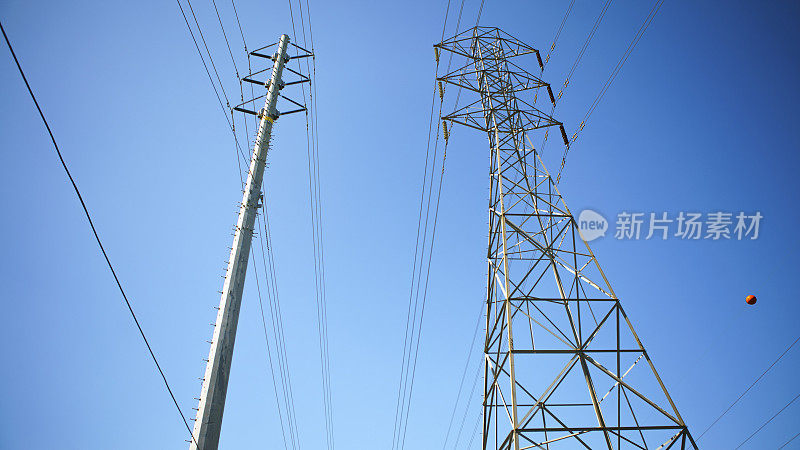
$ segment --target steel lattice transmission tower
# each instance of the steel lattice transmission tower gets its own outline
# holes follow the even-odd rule
[[[525,58],[535,57],[543,71],[540,52],[497,28],[475,27],[435,45],[437,51],[448,51],[464,65],[438,79],[440,83],[458,86],[479,98],[442,118],[448,124],[462,124],[486,132],[490,143],[490,177],[488,269],[483,410],[483,449],[626,448],[658,449],[697,447],[662,381],[590,248],[581,238],[578,227],[530,138],[558,128],[566,146],[569,140],[562,124],[536,107],[537,103],[556,104],[550,86],[521,67]]]

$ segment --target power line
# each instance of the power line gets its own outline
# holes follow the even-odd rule
[[[216,84],[211,76],[210,71],[205,61],[205,59],[199,47],[199,45],[196,39],[193,31],[190,25],[180,0],[176,0],[187,27],[189,31],[197,51],[201,59],[203,65],[214,90],[216,96],[223,112],[225,118],[228,123],[229,127],[232,127],[227,115],[218,90]]]
[[[575,60],[569,70],[566,77],[563,85],[560,89],[554,101],[550,112],[550,116],[554,116],[555,110],[567,88],[573,75],[580,63],[596,33],[603,19],[613,0],[606,0],[592,27],[578,53]],[[549,134],[549,130],[546,130],[540,148],[540,152],[543,151],[548,141]]]
[[[401,410],[404,408],[401,405],[401,392],[402,394],[402,405],[404,405],[405,395],[403,391],[405,386],[406,364],[407,354],[409,350],[408,346],[409,330],[412,319],[411,315],[412,305],[413,288],[416,277],[416,269],[419,252],[420,233],[422,222],[422,212],[424,203],[430,158],[430,137],[432,133],[432,126],[435,107],[436,86],[434,85],[431,108],[431,117],[429,126],[428,141],[420,202],[416,241],[414,258],[412,268],[412,274],[411,291],[409,295],[409,299],[405,332],[403,352],[396,404],[395,419],[393,429],[393,436],[392,449],[396,448],[396,442],[398,430],[398,422],[401,418]],[[449,9],[449,0],[448,2],[448,11]]]
[[[462,417],[461,422],[456,438],[453,448],[455,450],[459,449],[458,443],[459,444],[466,419],[470,410],[469,407],[470,403],[468,398],[465,407],[464,413]],[[474,394],[476,390],[478,380],[480,380],[481,368],[480,365],[476,371],[474,378],[472,386],[470,390],[470,393]]]
[[[427,245],[433,186],[435,178],[434,168],[436,165],[441,114],[443,105],[440,101],[435,138],[433,148],[433,156],[429,179],[427,171],[431,147],[432,122],[434,117],[436,88],[434,88],[429,128],[425,171],[420,202],[420,215],[418,221],[417,238],[409,299],[409,307],[407,317],[400,385],[398,391],[398,398],[392,448],[400,449],[404,448],[418,356],[421,339],[421,332],[424,316],[431,259],[438,217],[439,204],[446,160],[447,140],[444,146],[435,209],[430,237],[430,246]],[[420,299],[420,288],[422,283],[423,269],[426,264],[425,251],[428,246],[428,251],[425,284]],[[456,34],[460,26],[464,4],[462,0],[456,25]],[[446,30],[447,18],[450,6],[448,1],[442,34],[442,40]],[[448,73],[452,60],[451,54],[446,71]],[[425,204],[424,223],[423,227],[423,204]]]
[[[429,185],[425,221],[422,238],[421,257],[416,276],[416,288],[412,318],[411,336],[408,344],[409,357],[405,375],[404,400],[405,412],[400,424],[402,432],[398,429],[399,448],[404,448],[414,384],[417,363],[421,339],[421,335],[428,290],[432,257],[438,221],[438,216],[445,169],[448,142],[445,138],[441,164],[441,169],[436,196],[432,228],[428,249],[427,264],[425,257],[425,249],[433,188],[434,174],[432,169]],[[443,104],[440,100],[435,139],[433,149],[433,163],[431,167],[435,167],[440,131]],[[462,18],[465,1],[462,0],[455,28],[455,34],[458,34]],[[475,25],[477,29],[483,11],[484,1],[482,0],[477,15]],[[423,264],[426,264],[424,286],[420,300],[420,286],[422,282]],[[455,109],[458,108],[462,86],[458,86],[455,102]],[[445,73],[449,73],[453,57],[451,52]],[[412,345],[414,346],[413,363],[411,363],[410,354]],[[446,27],[447,13],[443,27],[442,40]],[[418,324],[416,319],[418,306],[420,310]],[[414,292],[414,282],[412,278],[412,292]],[[430,128],[428,145],[430,147]],[[435,103],[435,87],[434,89],[434,105]],[[406,389],[408,399],[406,404]],[[423,199],[425,190],[423,185]],[[439,93],[443,96],[443,91]]]
[[[779,450],[785,447],[795,439],[800,436],[800,432],[799,432],[796,434],[786,442],[779,447],[778,450]]]
[[[557,96],[556,101],[560,100],[561,97],[568,86],[571,78],[580,63],[594,36],[599,28],[599,26],[603,19],[613,0],[606,0],[601,11],[596,19],[579,52],[565,79],[565,81]],[[555,110],[555,105],[553,107]]]
[[[306,129],[310,203],[315,276],[315,294],[323,390],[323,408],[326,421],[326,444],[329,449],[334,448],[333,415],[330,375],[330,360],[327,327],[327,316],[323,241],[321,191],[319,177],[319,148],[317,130],[315,56],[309,6],[306,1],[306,14],[303,13],[303,2],[298,0],[299,14],[303,47],[308,47],[309,37],[311,45],[311,63],[306,57],[306,72],[312,81],[307,98],[304,85],[301,85],[301,91],[306,110]],[[292,1],[289,0],[289,8],[292,25],[293,39],[298,42]],[[309,36],[306,35],[306,16],[309,23]],[[302,72],[301,63],[298,58],[298,71]]]
[[[44,124],[50,137],[62,166],[78,198],[99,247],[138,330],[174,404],[193,442],[194,437],[186,419],[182,412],[164,373],[144,332],[120,281],[105,249],[101,241],[86,204],[68,167],[61,153],[53,133],[35,96],[7,35],[0,21],[0,29],[20,74]]]
[[[309,90],[311,111],[313,144],[312,149],[315,156],[314,160],[317,207],[318,243],[319,252],[321,289],[321,303],[322,315],[321,325],[324,346],[323,365],[324,379],[327,384],[326,390],[328,410],[327,418],[329,425],[328,430],[330,437],[330,449],[335,448],[333,421],[332,390],[330,378],[330,360],[329,343],[327,327],[327,313],[326,284],[324,257],[324,237],[322,225],[322,203],[319,161],[319,152],[318,115],[317,102],[318,94],[316,80],[316,56],[310,10],[308,0],[306,0],[306,10],[311,48],[311,69],[306,58],[307,71],[310,70],[311,84]]]
[[[216,85],[212,77],[209,69],[192,29],[180,0],[176,0],[183,18],[194,44],[206,72],[209,80],[211,83],[221,110],[235,141],[238,150],[237,159],[241,157],[244,162],[248,160],[243,151],[236,135],[235,125],[228,116],[228,113],[223,103]],[[230,104],[226,96],[225,95],[226,104]],[[198,32],[199,30],[199,22],[198,24]]]
[[[244,96],[243,85],[235,59],[218,8],[215,0],[212,0],[212,2],[225,43],[232,63],[239,86],[241,102],[244,102]],[[231,127],[233,131],[236,146],[239,147],[238,140],[236,136],[235,126],[236,122],[232,109],[231,111]],[[231,0],[232,7],[238,24],[243,43],[245,42],[244,37],[238,17],[238,13],[235,7],[235,3]],[[244,120],[245,129],[245,133],[249,138],[249,131],[247,125],[247,120]],[[244,44],[245,53],[247,53],[246,44]],[[241,164],[239,164],[239,170],[241,174]],[[249,54],[248,57],[248,68],[250,67],[249,62]],[[230,110],[230,105],[228,102],[228,106]],[[237,156],[237,164],[239,162]],[[244,184],[243,179],[241,184]],[[209,52],[209,59],[211,56]]]
[[[591,105],[584,118],[582,123],[586,121],[594,111],[602,98],[617,76],[641,38],[656,16],[665,0],[657,0],[632,41],[610,75],[597,97]]]
[[[786,355],[797,342],[800,341],[800,336],[798,336],[780,356],[765,370],[759,376],[745,391],[740,394],[732,404],[718,417],[703,431],[697,439],[698,441],[728,413],[744,396]]]
[[[231,0],[231,4],[233,9],[238,28],[239,29],[242,40],[244,46],[244,50],[246,54],[248,53],[244,35],[242,27],[239,19],[238,12],[235,5],[235,1]]]
[[[467,449],[471,448],[473,442],[475,438],[479,433],[477,432],[480,430],[482,421],[482,414],[478,415],[478,419],[473,430],[473,432],[467,445],[465,448]]]
[[[421,334],[427,297],[433,248],[434,247],[442,187],[445,170],[448,140],[445,139],[435,205],[433,215],[433,221],[429,240],[428,234],[433,188],[435,177],[433,170],[436,164],[443,103],[440,101],[433,151],[433,160],[429,179],[427,171],[429,160],[432,126],[434,116],[436,87],[434,87],[426,155],[426,163],[420,205],[420,215],[418,226],[408,312],[404,342],[403,364],[401,368],[401,381],[398,393],[398,404],[396,410],[394,448],[404,449],[418,357],[421,340]],[[460,27],[465,1],[462,0],[455,28],[456,35]],[[448,1],[442,32],[442,41],[445,34],[450,5]],[[475,24],[477,28],[483,11],[484,1],[482,0],[478,12]],[[459,86],[455,101],[456,109],[460,99],[461,87]],[[450,55],[445,73],[449,72],[453,55]],[[426,204],[423,227],[422,223],[422,204]],[[420,293],[423,280],[423,269],[425,274],[424,287]],[[428,251],[427,260],[425,256],[426,245]],[[437,71],[439,60],[437,55]],[[420,228],[422,233],[420,241]]]
[[[588,109],[577,130],[573,135],[570,141],[570,145],[565,147],[563,154],[561,164],[558,173],[556,182],[559,183],[567,155],[572,144],[573,144],[584,127],[586,122],[595,110],[628,59],[645,32],[652,22],[663,4],[664,0],[656,0],[653,6],[635,35],[633,39],[614,68],[595,99]]]
[[[194,12],[192,5],[191,0],[185,0],[189,7],[190,12],[197,27],[198,32],[200,36],[212,67],[215,73],[216,77],[224,96],[226,100],[226,104],[230,106],[227,95],[226,94],[223,85],[212,56],[208,47],[197,18]]]
[[[237,79],[240,78],[239,74],[231,48],[222,21],[219,11],[216,4],[215,0],[211,0],[214,7],[220,28],[222,32],[229,54],[233,65],[235,70]]]
[[[740,448],[774,419],[779,415],[800,397],[800,394],[798,394],[788,403],[783,407],[756,430],[737,446],[736,449]]]
[[[243,48],[247,61],[248,71],[248,75],[252,75],[252,70],[250,56],[241,24],[234,0],[231,0],[231,4],[240,34],[243,46]],[[237,71],[237,76],[240,89],[240,97],[242,102],[244,103],[244,92],[242,79],[238,75],[238,69]],[[248,121],[246,116],[243,121],[245,126],[246,140],[249,139],[249,135],[250,135],[247,124]],[[249,83],[251,93],[250,98],[254,98],[255,97],[253,84]],[[256,115],[253,118],[255,123],[257,123],[258,119]],[[231,111],[232,119],[234,115],[232,110]],[[235,118],[233,121],[235,127]],[[234,129],[234,138],[236,135]],[[238,148],[238,139],[236,143]]]
[[[309,3],[306,1],[305,19],[303,15],[303,2],[298,0],[304,47],[308,47],[305,30],[305,22],[308,21],[308,25],[311,53],[311,61],[306,57],[306,70],[313,83],[309,87],[307,123],[310,114],[311,151],[310,166],[310,183],[313,179],[312,206],[312,225],[316,225],[314,232],[315,247],[317,251],[318,273],[318,290],[319,294],[318,309],[318,328],[320,336],[320,357],[322,366],[323,390],[326,421],[326,428],[329,449],[334,448],[332,393],[330,378],[330,365],[329,342],[327,330],[327,305],[325,280],[324,243],[322,223],[322,206],[321,187],[319,167],[319,146],[316,78],[315,60],[316,57]],[[304,96],[305,87],[301,86]]]
[[[293,448],[299,448],[299,434],[297,430],[297,424],[291,380],[285,341],[280,303],[278,292],[273,249],[269,224],[269,216],[266,207],[266,202],[262,202],[262,214],[264,218],[263,228],[265,233],[265,240],[261,240],[262,259],[266,253],[267,259],[264,263],[267,282],[271,289],[269,297],[270,303],[270,312],[273,330],[275,337],[279,369],[287,418],[287,422]],[[263,251],[266,246],[266,252]]]
[[[466,359],[463,371],[462,372],[457,395],[453,408],[449,422],[443,446],[443,450],[446,448],[449,438],[453,422],[461,396],[466,375],[472,355],[480,326],[481,319],[483,316],[483,304],[481,302],[471,344],[469,345]]]
[[[571,0],[565,13],[565,14],[555,35],[553,41],[546,57],[543,63],[543,66],[546,66],[550,59],[551,55],[554,51],[557,43],[567,20],[574,6],[575,0]]]
[[[486,0],[481,0],[480,6],[478,12],[475,26],[477,27],[479,22],[482,15],[483,10],[484,6],[484,1]]]
[[[271,243],[271,235],[267,235],[268,274],[267,278],[273,292],[270,298],[270,313],[277,352],[279,372],[281,380],[287,423],[293,449],[299,448],[299,438],[291,378],[291,372],[289,366],[282,317],[283,319],[278,293],[274,262],[274,256]],[[265,214],[264,229],[269,230],[268,220]]]
[[[403,353],[400,374],[400,380],[398,387],[393,434],[392,449],[396,449],[398,436],[398,421],[402,421],[402,412],[404,408],[405,398],[405,394],[404,390],[405,386],[407,359],[409,348],[408,342],[410,325],[412,321],[411,311],[414,286],[416,275],[419,252],[420,234],[422,223],[422,214],[428,177],[428,170],[430,158],[432,127],[435,108],[436,86],[435,83],[432,95],[429,128],[425,164],[420,200],[414,257],[412,268],[412,279],[408,305],[406,325],[405,329]],[[442,41],[444,37],[451,1],[449,0],[447,4],[442,32]],[[437,62],[437,73],[438,71],[438,60]],[[416,321],[416,315],[413,320]]]
[[[278,394],[278,390],[276,381],[271,348],[270,350],[269,340],[264,312],[262,297],[258,274],[258,269],[254,252],[251,246],[251,256],[253,260],[254,271],[256,275],[255,279],[257,288],[262,326],[266,343],[266,347],[275,398],[278,411],[283,441],[285,450],[289,450],[288,449],[282,411]],[[263,255],[263,239],[262,242],[262,257]],[[266,270],[266,263],[265,265],[265,272]]]
[[[414,354],[413,364],[411,367],[411,375],[408,391],[408,404],[406,408],[405,417],[402,434],[402,438],[399,449],[403,449],[404,445],[408,422],[408,416],[410,412],[410,404],[412,396],[418,356],[421,339],[421,333],[426,303],[431,263],[432,252],[434,247],[442,187],[445,169],[447,143],[445,145],[441,166],[441,170],[436,197],[436,202],[434,211],[433,222],[428,255],[425,281],[420,309],[419,323],[416,329],[416,344]],[[420,282],[417,285],[417,291],[419,291]],[[427,218],[426,220],[426,229],[427,227]]]

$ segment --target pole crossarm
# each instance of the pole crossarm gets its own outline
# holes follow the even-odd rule
[[[279,59],[278,52],[270,54],[264,51],[278,44],[271,44],[252,51],[249,54],[257,57],[266,59],[273,62],[273,66],[252,72],[241,78],[242,82],[265,87],[269,91],[272,80],[271,76],[261,80],[258,76],[274,69],[275,63],[278,59],[282,60],[282,72],[287,71],[295,76],[286,81],[281,78],[279,81],[278,91],[288,86],[306,83],[312,84],[310,76],[290,68],[286,65],[290,60],[315,56],[313,53],[302,47],[289,43],[293,47],[298,50],[298,55],[289,56],[285,50]],[[231,108],[231,110],[259,117],[263,115],[265,110],[256,111],[254,106],[256,101],[267,96],[267,93],[245,100]],[[301,112],[305,112],[308,110],[306,106],[285,96],[279,95],[299,108],[286,111],[279,111],[276,109],[272,112],[275,119],[281,115],[286,115]]]
[[[544,67],[538,50],[495,27],[474,27],[435,45],[436,56],[445,51],[464,63],[437,79],[442,102],[446,86],[456,86],[467,99],[466,104],[441,117],[443,121],[476,129],[486,134],[490,149],[489,243],[487,251],[486,337],[484,342],[483,449],[545,449],[698,448],[593,253],[580,235],[578,226],[530,138],[555,126],[560,130],[565,146],[570,145],[563,124],[542,110],[552,109],[556,101],[549,83],[523,69],[525,58],[535,57],[540,69]]]

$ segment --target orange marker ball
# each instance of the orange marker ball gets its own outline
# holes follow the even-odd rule
[[[745,300],[747,304],[752,305],[754,305],[757,301],[757,300],[756,296],[752,295],[748,295]]]

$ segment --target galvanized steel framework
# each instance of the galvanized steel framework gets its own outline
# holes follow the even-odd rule
[[[538,51],[495,27],[475,27],[435,45],[437,51],[451,51],[464,65],[437,79],[445,86],[450,83],[476,95],[478,99],[442,118],[446,123],[463,125],[486,132],[490,143],[490,179],[488,269],[483,409],[483,449],[574,448],[698,448],[590,248],[580,237],[577,222],[568,209],[531,140],[531,136],[559,131],[566,146],[569,140],[562,124],[536,107],[543,102],[549,107],[555,104],[551,86],[521,67],[526,56],[536,58],[543,71],[542,61]]]

